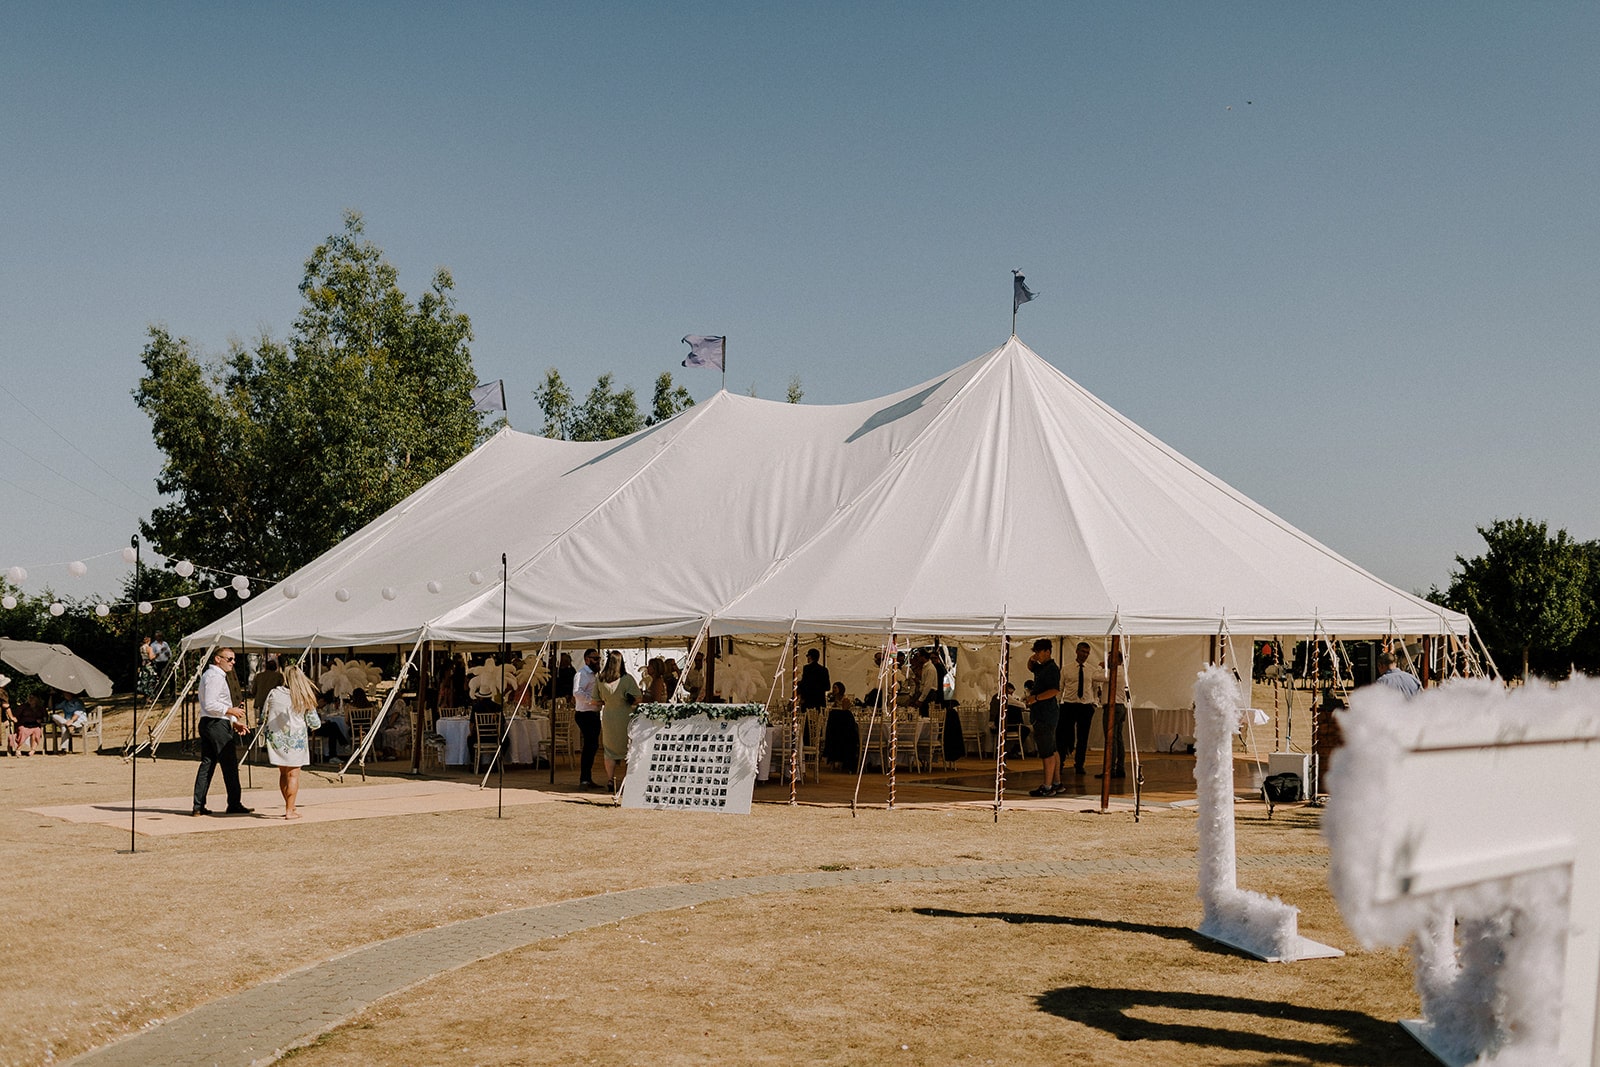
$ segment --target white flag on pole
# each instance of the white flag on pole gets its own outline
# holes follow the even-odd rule
[[[504,392],[503,379],[480,384],[472,390],[472,395],[474,411],[479,412],[506,411],[506,406]]]
[[[720,335],[687,335],[682,340],[690,346],[690,355],[681,362],[683,367],[714,367],[720,370],[724,370],[725,337]]]

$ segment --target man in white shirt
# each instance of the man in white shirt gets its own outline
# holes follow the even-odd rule
[[[574,720],[582,735],[582,746],[580,760],[580,788],[597,788],[592,776],[594,762],[598,751],[601,733],[600,706],[594,691],[596,677],[601,664],[599,650],[591,648],[584,652],[583,664],[574,677],[573,694]]]
[[[1075,663],[1063,670],[1061,711],[1058,729],[1058,748],[1064,765],[1069,753],[1073,758],[1073,775],[1083,776],[1095,709],[1094,698],[1097,671],[1086,664],[1092,649],[1086,641],[1078,641],[1075,650]]]
[[[211,815],[205,803],[214,771],[220,764],[227,796],[226,814],[249,814],[253,810],[243,805],[238,770],[237,733],[244,729],[245,708],[233,702],[227,676],[233,669],[236,654],[229,648],[218,648],[200,680],[198,695],[200,714],[198,723],[201,758],[195,781],[192,816]]]

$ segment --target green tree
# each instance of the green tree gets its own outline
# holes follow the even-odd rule
[[[644,426],[632,386],[618,390],[614,388],[612,372],[601,374],[583,402],[574,411],[571,439],[577,441],[604,441],[634,433]]]
[[[797,373],[789,379],[786,390],[786,402],[792,404],[799,404],[803,398],[804,394],[800,377]]]
[[[534,398],[546,418],[541,433],[543,437],[565,440],[571,439],[574,400],[559,371],[552,367],[547,370],[544,383],[533,391]]]
[[[1563,674],[1575,641],[1590,621],[1590,546],[1574,541],[1564,528],[1551,537],[1545,523],[1519,518],[1495,521],[1477,530],[1486,542],[1487,552],[1471,559],[1460,557],[1443,601],[1450,608],[1469,613],[1491,651],[1502,663],[1521,662],[1521,676],[1526,680],[1533,665],[1543,673]]]
[[[299,288],[304,301],[287,345],[263,336],[252,348],[235,344],[217,364],[204,361],[189,342],[153,326],[142,356],[145,373],[133,395],[151,420],[155,442],[166,456],[156,488],[175,499],[155,510],[142,531],[153,546],[169,557],[184,558],[262,578],[276,579],[340,541],[462,458],[484,435],[470,397],[476,381],[470,357],[471,322],[455,308],[450,273],[440,268],[415,304],[399,289],[397,271],[365,236],[361,215],[349,212],[342,231],[314,248]]]
[[[1600,674],[1600,540],[1586,542],[1583,547],[1588,557],[1588,567],[1587,580],[1584,594],[1587,612],[1587,623],[1574,640],[1571,658],[1574,665],[1589,674]]]
[[[663,372],[656,380],[652,397],[651,412],[645,421],[647,426],[666,421],[695,404],[686,387],[674,384],[671,372]]]
[[[616,388],[613,373],[603,373],[581,403],[576,403],[557,368],[550,368],[542,385],[532,392],[544,416],[543,436],[574,441],[604,441],[636,432],[648,425],[639,410],[633,387]]]

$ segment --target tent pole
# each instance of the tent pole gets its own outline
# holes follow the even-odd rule
[[[507,563],[507,554],[502,552],[502,623],[498,665],[500,696],[504,702],[504,674],[505,666],[509,661],[509,648],[506,635],[507,627],[508,574]],[[503,818],[504,763],[503,756],[509,724],[508,719],[505,728],[501,730],[495,756],[499,769],[497,795],[497,819]]]
[[[994,811],[994,820],[997,824],[1004,798],[1006,775],[1005,753],[1006,741],[1006,723],[1008,704],[1005,692],[1008,681],[1010,646],[1010,634],[1002,634],[997,678],[996,699],[998,703],[998,712],[996,728],[996,777]]]
[[[797,806],[798,779],[803,773],[803,726],[800,715],[800,699],[798,689],[799,673],[799,642],[797,633],[792,633],[790,640],[789,662],[790,670],[791,696],[790,718],[791,722],[790,807]]]
[[[891,634],[891,666],[892,670],[888,718],[889,726],[889,784],[887,810],[893,810],[896,797],[898,750],[898,701],[900,674],[899,663],[898,634]]]
[[[247,771],[247,788],[253,789],[253,770],[250,761],[250,755],[256,739],[252,738],[250,745],[248,745],[244,754],[244,760]],[[243,606],[242,600],[238,608],[240,631],[240,640],[239,657],[245,657],[245,626]],[[243,692],[241,686],[240,699],[241,706],[246,703],[246,696]],[[248,714],[246,720],[248,724]]]
[[[1101,813],[1108,811],[1111,785],[1112,749],[1114,741],[1114,721],[1118,680],[1118,658],[1121,652],[1120,635],[1112,634],[1107,657],[1108,678],[1104,716],[1104,736],[1101,802]]]
[[[411,774],[419,775],[422,749],[422,737],[428,712],[427,695],[431,672],[432,648],[431,642],[425,642],[422,656],[419,663],[417,689],[416,710],[412,735]]]
[[[142,559],[139,536],[135,533],[130,540],[136,554],[134,580],[135,622],[133,638],[135,643],[136,676],[133,725],[130,746],[134,746],[130,791],[130,841],[129,854],[136,853],[137,781],[137,730],[139,717],[137,713],[139,702],[137,679],[143,665],[140,651],[140,638],[137,606],[140,602]],[[87,733],[85,728],[85,745]]]

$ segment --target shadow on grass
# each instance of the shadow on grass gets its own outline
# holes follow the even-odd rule
[[[1319,1064],[1336,1065],[1431,1065],[1437,1063],[1396,1024],[1356,1011],[1193,992],[1077,986],[1048,990],[1035,1000],[1041,1011],[1094,1028],[1123,1041],[1164,1041],[1195,1048],[1208,1048],[1259,1055],[1263,1065]],[[1285,1022],[1301,1033],[1310,1026],[1330,1030],[1327,1041],[1276,1035],[1256,1030],[1283,1030]],[[1226,1025],[1217,1015],[1237,1016],[1237,1026]],[[1198,1013],[1192,1022],[1176,1019],[1182,1013]],[[1162,1015],[1161,1021],[1139,1015]]]
[[[1146,934],[1189,943],[1204,949],[1245,956],[1186,927],[1089,918],[1065,915],[995,911],[989,912],[969,912],[927,907],[909,909],[917,914],[933,917],[969,919],[991,919],[1013,924],[1036,924],[1059,925],[1133,933]]]

